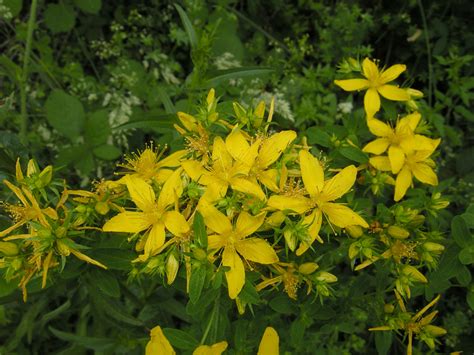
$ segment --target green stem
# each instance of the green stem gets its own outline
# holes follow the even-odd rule
[[[37,0],[32,0],[30,11],[30,16],[28,22],[27,32],[26,45],[23,64],[22,74],[20,84],[20,115],[21,119],[20,126],[20,139],[23,144],[27,144],[27,130],[28,124],[27,101],[27,87],[28,75],[29,61],[31,53],[34,27],[36,22]]]
[[[430,107],[432,104],[432,100],[434,84],[433,81],[433,68],[432,63],[431,48],[429,40],[429,32],[426,18],[423,6],[421,0],[417,0],[417,1],[419,7],[423,25],[425,41],[427,51],[428,63],[429,78],[428,85],[428,102]]]

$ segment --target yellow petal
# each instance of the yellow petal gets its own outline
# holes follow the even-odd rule
[[[249,148],[242,152],[242,155],[240,155],[237,162],[236,162],[231,170],[234,176],[239,174],[242,175],[247,175],[251,167],[253,166],[258,155],[259,149],[261,143],[261,139],[257,139]]]
[[[381,154],[386,151],[390,143],[388,139],[384,138],[378,138],[371,142],[366,145],[362,150],[364,152],[370,153],[378,155]]]
[[[161,190],[159,195],[157,204],[159,209],[164,209],[168,206],[174,204],[176,198],[180,197],[183,191],[183,188],[181,179],[181,175],[182,169],[175,170],[164,184]]]
[[[177,236],[181,236],[186,233],[189,232],[190,228],[188,223],[181,213],[174,211],[166,211],[163,216],[163,220],[166,227],[173,235]]]
[[[393,146],[390,146],[388,152],[388,156],[390,161],[392,173],[396,174],[400,171],[403,166],[405,162],[405,154],[401,148],[396,146],[391,145]]]
[[[428,184],[435,186],[438,185],[438,179],[436,174],[431,167],[430,168],[427,164],[421,163],[417,163],[412,166],[412,172],[416,179],[423,183]]]
[[[7,179],[3,180],[4,184],[13,192],[22,203],[24,206],[28,206],[30,205],[28,201],[22,192],[21,189],[11,183],[7,180],[5,180]]]
[[[314,157],[311,153],[305,150],[300,150],[299,155],[301,173],[305,188],[311,196],[318,194],[323,189],[324,183],[324,172],[322,167],[318,159]]]
[[[408,115],[402,118],[397,125],[397,129],[400,126],[407,126],[412,130],[410,131],[414,131],[418,125],[420,120],[421,120],[421,114],[417,112]]]
[[[155,202],[156,198],[152,187],[143,180],[135,176],[126,176],[125,181],[128,190],[131,198],[137,207],[143,211],[148,211],[152,210],[155,206]]]
[[[196,123],[197,121],[193,116],[183,112],[178,112],[177,115],[180,121],[186,129],[186,130],[191,131],[196,131],[197,129],[197,125]]]
[[[295,197],[276,195],[272,195],[268,201],[268,206],[277,209],[282,210],[291,210],[298,213],[303,213],[307,211],[311,206],[311,201],[303,196],[299,197],[295,196]]]
[[[228,151],[236,161],[237,160],[241,159],[246,151],[250,148],[249,144],[242,133],[240,129],[234,129],[227,137],[225,143]]]
[[[395,186],[395,190],[394,199],[396,202],[403,198],[406,193],[406,192],[411,185],[412,183],[412,175],[409,168],[405,167],[404,167],[397,176]]]
[[[227,233],[232,231],[232,226],[228,218],[224,214],[219,211],[213,206],[204,200],[201,200],[198,205],[198,209],[204,219],[206,226],[216,233],[222,234]]]
[[[380,73],[378,68],[376,64],[368,58],[365,58],[362,64],[362,72],[365,77],[370,81],[373,82],[378,81]]]
[[[165,167],[176,167],[180,166],[181,162],[181,160],[188,152],[185,150],[180,150],[171,154],[167,157],[159,161],[156,165],[156,166],[160,168]]]
[[[276,169],[268,169],[270,170],[263,171],[258,174],[258,178],[260,182],[272,191],[276,192],[279,189],[277,184],[278,172]]]
[[[144,248],[144,253],[146,258],[155,254],[158,250],[165,242],[165,225],[161,222],[157,222],[159,223],[154,224],[149,233],[147,237],[146,242]]]
[[[340,204],[334,203],[325,203],[322,207],[322,211],[328,218],[331,223],[341,228],[345,228],[347,226],[355,225],[359,225],[368,229],[368,225],[365,220],[352,210],[348,207]]]
[[[290,130],[286,131],[283,131],[273,135],[269,138],[264,140],[260,148],[258,156],[259,165],[263,168],[269,167],[272,164],[280,157],[282,153],[288,146],[296,137],[296,132]]]
[[[382,171],[391,171],[391,167],[389,158],[386,156],[378,156],[376,157],[371,157],[369,160],[370,165],[371,165],[376,169]]]
[[[203,176],[202,180],[200,178],[200,183],[207,186],[206,190],[202,197],[205,200],[209,202],[214,202],[219,199],[225,196],[228,189],[228,183],[210,175],[207,176]]]
[[[264,221],[267,213],[261,213],[257,216],[253,216],[243,210],[239,215],[237,220],[235,229],[238,233],[241,238],[251,235],[260,228]]]
[[[366,93],[364,97],[364,106],[366,113],[366,115],[370,118],[372,118],[380,109],[381,104],[379,94],[378,94],[376,89],[372,88],[371,88],[366,91]]]
[[[227,244],[228,240],[228,238],[220,235],[218,234],[208,235],[208,246],[210,250],[219,249],[223,247]]]
[[[411,98],[410,97],[406,90],[393,85],[385,85],[378,87],[377,90],[380,94],[381,95],[387,99],[394,101],[407,101]]]
[[[327,201],[331,201],[335,200],[339,198],[349,191],[354,184],[356,179],[357,173],[357,169],[354,165],[350,165],[341,171],[333,177],[327,181],[324,185],[321,198]]]
[[[367,89],[369,86],[369,81],[365,79],[349,79],[345,80],[335,80],[334,83],[341,88],[346,91],[351,91]]]
[[[271,327],[267,327],[263,335],[260,343],[257,355],[279,355],[279,338],[278,334],[275,329]]]
[[[218,136],[214,139],[212,155],[212,159],[214,162],[214,166],[216,166],[217,165],[219,169],[228,169],[231,167],[232,163],[232,158],[228,151],[227,150],[226,146],[222,138]]]
[[[231,185],[231,186],[234,190],[238,191],[255,196],[261,200],[264,200],[266,196],[265,195],[261,188],[258,184],[247,179],[241,178],[234,178],[230,181]]]
[[[245,283],[245,272],[243,263],[240,257],[237,253],[234,248],[229,246],[224,249],[222,256],[222,264],[230,268],[230,270],[225,272],[225,274],[228,286],[228,294],[231,299],[235,299],[238,295],[242,289]]]
[[[174,355],[176,354],[174,350],[169,342],[163,333],[160,326],[156,326],[151,330],[150,335],[150,341],[146,344],[145,355]]]
[[[248,260],[262,264],[273,264],[279,260],[277,255],[274,250],[267,241],[259,238],[249,238],[242,240],[238,241],[235,245],[236,250],[247,260]]]
[[[413,146],[414,144],[413,150],[422,150],[429,151],[435,146],[439,143],[438,140],[433,139],[417,134],[415,136],[414,134]]]
[[[90,264],[95,265],[104,269],[107,269],[107,267],[101,263],[80,252],[77,250],[73,249],[69,249],[71,253],[79,259],[84,261]]]
[[[393,134],[393,130],[390,126],[383,122],[379,120],[374,118],[371,118],[367,120],[367,125],[371,133],[379,137],[387,137]]]
[[[21,166],[20,162],[20,158],[17,158],[16,163],[16,170],[15,168],[16,174],[15,173],[17,182],[18,181],[22,181],[24,178],[24,177]]]
[[[227,341],[222,341],[211,346],[207,345],[201,345],[197,348],[194,350],[193,355],[220,355],[227,349],[228,345]]]
[[[199,180],[202,175],[207,173],[207,171],[202,165],[199,161],[192,160],[182,161],[181,165],[186,173],[192,180],[197,181]]]
[[[108,232],[113,232],[136,233],[142,231],[148,228],[151,224],[144,213],[140,212],[122,212],[115,216],[105,223],[103,227],[103,231]]]
[[[402,64],[396,64],[383,71],[380,76],[380,82],[383,83],[387,83],[396,79],[400,74],[406,70],[406,66]]]
[[[299,256],[308,250],[316,239],[321,243],[323,242],[319,235],[320,230],[322,222],[322,214],[319,209],[315,209],[309,216],[306,216],[303,222],[304,224],[308,225],[309,241],[302,241],[299,246],[299,247],[296,251],[296,255]]]

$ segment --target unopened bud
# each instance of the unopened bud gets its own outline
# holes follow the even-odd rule
[[[329,283],[333,283],[338,281],[336,280],[338,280],[336,276],[328,272],[322,271],[321,271],[316,278],[319,281],[323,281]]]
[[[41,173],[40,172],[39,176],[41,183],[42,186],[41,187],[47,186],[51,181],[52,177],[53,168],[50,164],[49,166],[45,167]]]
[[[109,211],[110,210],[109,206],[107,202],[105,202],[99,201],[101,202],[97,202],[95,206],[95,211],[100,214],[102,215],[106,215]]]
[[[66,236],[67,235],[67,231],[68,231],[66,227],[61,226],[57,228],[56,227],[55,233],[57,237],[58,238],[62,238]]]
[[[385,304],[384,307],[384,312],[389,314],[393,313],[395,308],[393,304]]]
[[[193,250],[193,254],[196,260],[202,261],[206,259],[207,258],[207,254],[206,251],[200,248],[196,248]]]
[[[431,242],[426,242],[423,244],[423,248],[428,251],[431,252],[440,252],[444,250],[446,248],[442,245],[437,243]]]
[[[1,253],[6,256],[14,256],[18,255],[19,251],[19,250],[18,246],[14,243],[10,242],[5,242],[1,241],[0,244],[0,253]]]
[[[56,245],[58,251],[61,255],[65,256],[69,256],[70,254],[70,250],[68,246],[62,241],[64,240],[57,240]]]
[[[414,267],[410,265],[405,265],[403,268],[402,273],[407,276],[408,276],[412,279],[423,283],[427,283],[428,281],[424,275]]]
[[[166,271],[167,281],[168,285],[171,285],[174,281],[177,275],[177,274],[179,267],[179,263],[174,254],[170,252],[166,265]]]
[[[312,274],[315,271],[319,268],[318,264],[313,262],[306,262],[308,263],[301,264],[298,269],[298,270],[301,274],[308,275]]]
[[[447,332],[445,329],[440,327],[428,324],[422,328],[428,333],[433,336],[441,336],[446,334]]]
[[[389,226],[387,232],[388,230],[388,234],[393,237],[399,239],[405,239],[409,237],[410,233],[405,229],[401,227],[397,226]]]
[[[362,227],[355,225],[351,226],[346,226],[345,231],[353,238],[358,238],[362,236],[363,235],[363,231]]]

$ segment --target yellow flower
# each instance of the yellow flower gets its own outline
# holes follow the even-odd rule
[[[261,199],[265,199],[265,195],[260,186],[246,178],[252,165],[256,158],[258,149],[260,142],[258,141],[253,144],[246,153],[243,159],[248,163],[244,164],[234,160],[228,150],[227,146],[234,144],[232,138],[227,138],[225,143],[221,137],[216,137],[213,144],[212,161],[212,165],[206,170],[200,162],[193,160],[183,161],[182,166],[188,175],[194,180],[207,187],[203,197],[209,201],[214,201],[226,195],[229,185],[234,190],[253,195]]]
[[[401,64],[396,64],[381,72],[375,63],[366,57],[362,64],[362,73],[365,79],[334,80],[335,84],[339,86],[344,90],[348,91],[363,90],[367,90],[364,99],[364,105],[366,113],[369,118],[373,117],[375,113],[379,111],[381,104],[379,94],[387,99],[395,101],[406,101],[410,100],[410,96],[405,89],[400,88],[394,85],[389,85],[388,83],[396,79],[400,74],[406,70],[406,66]]]
[[[273,191],[278,191],[277,179],[278,175],[277,169],[269,167],[278,160],[283,152],[291,143],[296,137],[296,132],[288,130],[280,132],[266,138],[262,141],[255,159],[247,159],[255,154],[252,151],[253,147],[247,141],[242,132],[238,129],[234,129],[226,140],[227,149],[234,159],[249,167],[249,175],[253,178],[257,179],[269,189]]]
[[[388,155],[392,173],[397,174],[405,163],[405,154],[414,150],[427,150],[431,148],[435,141],[426,137],[413,133],[421,118],[420,113],[413,113],[399,120],[395,128],[390,127],[388,124],[374,118],[367,121],[368,129],[375,135],[380,137],[369,143],[363,149],[362,151],[378,155],[383,153],[388,150]]]
[[[164,244],[165,238],[165,228],[174,235],[179,236],[189,231],[189,226],[185,218],[177,211],[168,209],[174,205],[175,198],[180,196],[182,192],[181,178],[180,177],[181,169],[177,169],[169,178],[163,186],[157,200],[152,187],[143,180],[137,177],[128,176],[125,181],[128,190],[132,200],[141,211],[137,212],[128,211],[120,213],[111,219],[103,226],[103,230],[109,232],[114,232],[137,233],[146,230],[148,231],[144,248],[144,254],[139,258],[146,261],[150,256],[155,254],[160,247]]]
[[[345,168],[335,176],[328,180],[324,180],[324,171],[318,159],[313,156],[307,151],[301,149],[299,156],[302,179],[309,197],[301,196],[293,196],[277,195],[271,196],[268,202],[268,206],[281,210],[291,210],[297,213],[302,214],[311,211],[309,215],[305,217],[305,224],[309,225],[310,241],[303,241],[295,254],[300,255],[307,250],[318,236],[322,221],[322,214],[328,218],[329,222],[341,228],[345,228],[346,226],[359,225],[367,228],[368,224],[356,213],[346,206],[333,202],[349,191],[354,184],[356,179],[357,171],[356,167],[352,165]]]
[[[150,333],[150,339],[146,346],[145,353],[147,355],[175,355],[176,353],[168,340],[165,336],[160,326],[155,326]],[[220,355],[226,350],[228,345],[226,341],[222,341],[212,345],[200,345],[193,351],[193,355]]]
[[[215,233],[208,237],[208,244],[210,249],[218,250],[223,249],[222,258],[222,264],[231,269],[225,272],[228,285],[228,294],[231,299],[235,299],[243,288],[245,281],[245,271],[241,256],[246,260],[262,264],[271,264],[278,261],[278,257],[273,249],[268,242],[260,238],[255,237],[247,238],[258,230],[263,223],[265,218],[265,213],[253,216],[244,211],[240,213],[234,226],[227,217],[213,206],[204,200],[200,201],[198,208],[208,228]]]

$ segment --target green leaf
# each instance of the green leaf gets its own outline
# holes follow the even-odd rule
[[[473,239],[465,221],[462,217],[458,215],[453,218],[451,222],[451,235],[455,242],[462,248],[464,248],[472,244]]]
[[[51,311],[43,315],[40,320],[41,324],[42,327],[51,320],[58,317],[60,315],[69,309],[71,305],[71,301],[67,300],[66,302],[62,304],[58,307]]]
[[[112,128],[114,130],[120,131],[123,130],[140,128],[141,129],[161,129],[159,130],[168,129],[173,129],[173,125],[176,121],[175,115],[171,115],[167,114],[168,115],[158,115],[153,119],[134,120]]]
[[[169,96],[166,92],[162,87],[158,87],[157,89],[157,93],[165,108],[166,113],[169,114],[173,114],[177,112]]]
[[[214,76],[207,80],[206,86],[213,86],[217,85],[222,82],[227,80],[240,78],[247,77],[256,77],[273,73],[274,69],[266,67],[241,67],[235,68],[225,70],[215,71]]]
[[[96,302],[98,307],[108,316],[109,316],[120,322],[134,326],[140,327],[143,326],[143,322],[140,320],[128,314],[123,310],[127,309],[123,305],[96,292],[92,293],[94,296],[94,302]],[[90,285],[94,287],[96,285]]]
[[[368,155],[358,148],[350,146],[346,147],[341,147],[339,150],[340,154],[349,159],[350,160],[360,163],[367,163],[369,160]]]
[[[2,0],[2,4],[8,11],[3,10],[1,13],[3,16],[0,17],[4,20],[10,20],[15,17],[19,14],[22,8],[22,0]]]
[[[0,297],[4,297],[7,296],[13,292],[18,288],[18,283],[14,281],[11,281],[9,282],[4,279],[4,277],[0,277]]]
[[[207,271],[206,273],[206,268],[204,266],[200,266],[192,271],[190,280],[189,295],[190,301],[195,304],[199,299],[201,295],[206,279]]]
[[[468,267],[464,266],[462,266],[458,272],[456,276],[456,278],[461,286],[467,287],[470,283],[472,279],[472,276],[470,271]]]
[[[378,355],[384,355],[388,354],[393,340],[392,333],[389,331],[378,331],[376,332],[375,333],[375,344]]]
[[[72,7],[68,5],[60,3],[61,4],[49,4],[46,9],[44,13],[44,21],[46,25],[54,34],[62,32],[67,32],[71,30],[74,26],[76,17],[74,11]]]
[[[89,145],[93,146],[97,146],[105,144],[107,140],[111,133],[111,130],[108,118],[108,112],[105,110],[100,110],[91,114],[86,121],[84,133],[85,139]]]
[[[78,99],[68,94],[61,90],[53,90],[49,96],[45,104],[46,112],[46,117],[51,126],[59,132],[70,139],[75,140],[80,134],[84,126],[85,116],[83,105]]]
[[[465,265],[469,265],[474,263],[474,246],[469,246],[460,251],[458,257],[461,263]]]
[[[196,240],[200,247],[207,249],[208,243],[207,235],[203,217],[202,216],[199,212],[196,212],[193,223],[193,228],[195,240]]]
[[[92,14],[97,14],[100,10],[102,6],[102,1],[100,0],[74,0],[75,5],[84,12]]]
[[[198,39],[196,33],[196,32],[188,16],[184,10],[180,5],[176,4],[175,3],[175,7],[177,10],[184,27],[189,39],[190,44],[193,49],[197,47],[198,43]]]
[[[269,306],[275,311],[278,313],[285,314],[292,314],[296,313],[296,307],[294,303],[285,295],[279,295],[269,301]]]
[[[105,144],[93,149],[93,152],[95,156],[101,159],[106,160],[114,160],[120,157],[122,153],[120,149],[114,146],[106,144]]]
[[[466,296],[466,300],[469,305],[469,308],[470,306],[471,310],[474,310],[474,286],[471,286],[470,290],[469,291]]]
[[[110,271],[92,269],[89,275],[89,279],[92,285],[96,285],[101,291],[110,296],[114,298],[120,297],[120,288],[119,284],[117,280]]]
[[[193,350],[199,345],[199,341],[187,332],[181,330],[168,328],[163,328],[163,332],[166,338],[168,339],[172,346],[182,350]]]
[[[49,330],[58,338],[65,341],[74,343],[84,347],[90,349],[97,351],[102,351],[108,349],[116,344],[116,342],[114,339],[93,337],[81,336],[74,334],[61,331],[49,326]]]
[[[92,258],[104,264],[110,269],[120,270],[125,271],[131,271],[131,262],[135,257],[134,253],[128,250],[116,248],[98,248],[96,249],[92,249],[88,251],[88,255]]]
[[[306,130],[306,134],[308,138],[308,143],[311,144],[317,144],[324,147],[329,148],[332,144],[330,135],[327,133],[322,129],[318,127],[311,127]]]

